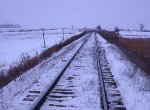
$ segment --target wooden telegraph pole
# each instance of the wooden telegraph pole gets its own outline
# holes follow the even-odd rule
[[[63,42],[64,40],[64,27],[63,29]]]
[[[74,27],[74,26],[71,26],[73,31]]]
[[[44,48],[46,48],[45,38],[44,34],[45,36],[44,31],[44,29],[42,29],[43,34],[43,38]]]

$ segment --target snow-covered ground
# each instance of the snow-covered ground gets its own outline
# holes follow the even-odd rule
[[[127,38],[150,38],[150,32],[146,32],[136,31],[119,31],[119,33],[122,37]]]
[[[15,80],[10,83],[6,86],[4,88],[0,89],[0,109],[5,110],[9,107],[14,104],[21,104],[18,102],[22,102],[20,100],[26,96],[26,93],[31,90],[45,90],[45,88],[50,84],[50,80],[51,82],[55,79],[53,78],[56,77],[61,70],[69,59],[70,59],[73,54],[81,44],[82,43],[82,39],[81,39],[64,48],[60,51],[52,55],[52,57],[51,57],[45,61],[42,62],[38,65],[32,69],[31,69],[20,76]],[[25,110],[29,107],[27,102],[27,104]],[[14,99],[15,101],[16,102],[12,103]],[[12,110],[13,105],[10,109]],[[25,105],[22,106],[25,107]],[[19,100],[18,98],[19,96]],[[32,104],[31,102],[30,104]],[[17,102],[19,103],[16,103]]]
[[[29,91],[39,91],[42,93],[43,90],[53,82],[55,78],[59,73],[64,66],[69,60],[81,45],[83,41],[83,37],[68,46],[64,48],[60,51],[52,55],[52,57],[42,62],[34,68],[22,75],[14,81],[13,81],[8,85],[2,89],[0,91],[0,109],[5,110],[7,109],[12,110],[20,110],[20,108],[23,110],[28,110],[31,106],[38,97],[37,94],[30,93]],[[93,56],[94,53],[92,49],[93,49],[94,42],[93,44],[94,38],[95,37],[91,37],[85,45],[81,50],[75,59],[70,65],[68,70],[66,70],[66,76],[65,76],[60,80],[62,81],[69,76],[75,74],[78,76],[74,80],[74,85],[78,85],[73,88],[74,89],[76,98],[72,99],[68,99],[64,100],[63,104],[71,105],[75,106],[74,110],[101,110],[100,102],[99,89],[98,75],[94,65]],[[33,96],[34,101],[24,101],[23,99],[27,97],[27,95],[30,95],[37,96],[37,98],[34,98]],[[46,109],[44,105],[44,110],[49,109],[50,105],[49,107],[48,105]],[[69,109],[62,107],[61,109],[64,110]],[[56,109],[60,110],[60,108]]]
[[[86,44],[81,49],[79,53],[75,58],[66,71],[64,75],[58,84],[59,85],[64,85],[60,87],[58,86],[57,85],[56,89],[72,89],[75,93],[73,94],[74,98],[69,97],[67,98],[61,98],[62,102],[60,103],[56,101],[50,101],[50,96],[44,104],[41,110],[101,110],[100,101],[99,81],[98,76],[97,69],[96,71],[93,59],[93,55],[94,53],[92,49],[93,49],[94,43],[92,42],[96,42],[94,40],[94,36],[91,36]],[[69,85],[75,86],[70,88],[68,86],[68,82],[66,79],[69,77],[75,77],[70,81],[72,81],[72,85],[69,81]],[[59,105],[64,105],[67,107],[62,107],[49,106],[49,104]],[[61,95],[63,94],[58,94]]]
[[[106,53],[106,57],[110,65],[111,70],[112,74],[113,74],[118,86],[118,88],[120,91],[122,95],[125,107],[128,109],[126,110],[150,110],[150,83],[149,85],[150,80],[142,70],[141,70],[128,60],[126,56],[114,45],[109,43],[101,37],[98,35],[97,35],[98,37],[102,47],[104,48]]]
[[[6,32],[0,33],[0,67],[3,68],[9,68],[9,66],[18,61],[23,54],[24,53],[26,53],[30,55],[31,56],[37,55],[37,54],[41,53],[44,49],[48,48],[57,43],[62,42],[63,38],[63,32],[62,30],[50,30],[45,32],[46,48],[42,48],[44,47],[43,39],[43,35],[42,32],[38,31],[28,32]],[[77,30],[73,31],[70,29],[64,31],[65,32],[64,36],[64,40],[65,40],[70,37],[74,35],[79,33],[79,31]],[[73,34],[68,34],[71,33]]]

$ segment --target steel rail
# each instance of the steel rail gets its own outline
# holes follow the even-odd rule
[[[100,62],[100,58],[99,55],[100,57],[99,52],[99,46],[97,37],[95,34],[96,48],[96,56],[98,69],[98,73],[100,84],[102,96],[102,100],[103,108],[105,110],[109,110],[108,105],[107,95],[104,82],[102,74],[102,70]]]
[[[30,110],[39,110],[43,104],[46,99],[47,95],[52,91],[62,76],[66,70],[67,68],[71,63],[75,57],[79,52],[80,50],[86,42],[88,39],[89,36],[90,36],[91,35],[87,36],[87,38],[85,38],[83,42],[83,43],[75,53],[73,56],[61,71],[52,84],[50,85],[49,86],[41,95],[38,99],[33,105],[34,106],[31,106]]]

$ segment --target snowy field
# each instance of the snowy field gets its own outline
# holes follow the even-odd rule
[[[115,79],[117,83],[118,88],[122,95],[125,107],[128,109],[126,110],[150,110],[150,86],[149,84],[150,80],[143,71],[139,69],[139,68],[129,61],[127,57],[121,52],[119,48],[114,45],[109,43],[101,37],[98,34],[99,41],[101,41],[101,46],[105,49],[106,55],[106,57],[110,65],[112,74],[113,74]]]
[[[21,110],[19,109],[21,108],[26,110],[30,107],[33,102],[25,102],[25,104],[21,104],[22,98],[26,97],[27,94],[32,90],[38,90],[42,91],[45,90],[45,86],[46,87],[54,81],[55,77],[57,77],[57,76],[71,58],[81,45],[83,41],[83,39],[80,39],[67,46],[58,52],[54,53],[51,57],[44,61],[43,61],[35,67],[26,72],[15,80],[10,83],[2,89],[0,91],[0,98],[1,96],[0,103],[0,109],[5,110],[9,108],[11,110]],[[89,62],[90,61],[85,59],[87,58],[83,58],[87,61],[85,62]],[[89,70],[90,75],[91,68],[89,68],[90,72]],[[87,65],[92,63],[86,63]],[[87,57],[89,57],[88,54]],[[95,103],[92,104],[95,105]],[[18,108],[14,109],[16,107]],[[63,61],[65,60],[66,62]],[[45,74],[40,74],[43,73]],[[82,72],[81,70],[80,72]],[[93,78],[92,76],[91,78]],[[88,93],[87,95],[89,95]],[[83,53],[84,55],[84,52]],[[22,86],[23,85],[25,86]]]
[[[122,37],[127,38],[150,38],[150,32],[146,32],[136,31],[119,31],[119,33]]]
[[[28,55],[32,56],[36,55],[40,53],[47,48],[48,48],[55,44],[63,41],[63,31],[59,29],[60,30],[51,30],[45,31],[45,34],[46,48],[44,48],[43,38],[43,34],[42,31],[38,31],[24,32],[6,32],[0,33],[0,67],[3,68],[9,68],[9,66],[20,60],[21,56],[25,53],[30,54]],[[79,31],[77,30],[66,29],[64,32],[65,32],[64,36],[64,40],[65,40],[70,37],[74,35],[79,33]],[[7,31],[9,30],[4,30]]]

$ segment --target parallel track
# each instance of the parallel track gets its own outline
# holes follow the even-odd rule
[[[105,87],[103,78],[102,74],[102,70],[100,62],[100,57],[99,53],[100,55],[99,51],[99,47],[98,44],[99,46],[97,37],[95,37],[96,45],[96,54],[98,69],[98,71],[99,75],[98,73],[100,84],[102,97],[102,101],[104,110],[108,110],[108,106],[107,101],[108,103],[107,99],[107,95]]]
[[[123,104],[120,92],[117,90],[117,86],[112,74],[110,71],[110,69],[108,65],[108,63],[105,56],[105,52],[102,48],[101,46],[100,48],[100,42],[99,42],[97,37],[95,33],[96,49],[96,56],[99,76],[101,95],[102,108],[105,110],[126,110],[126,109]]]

